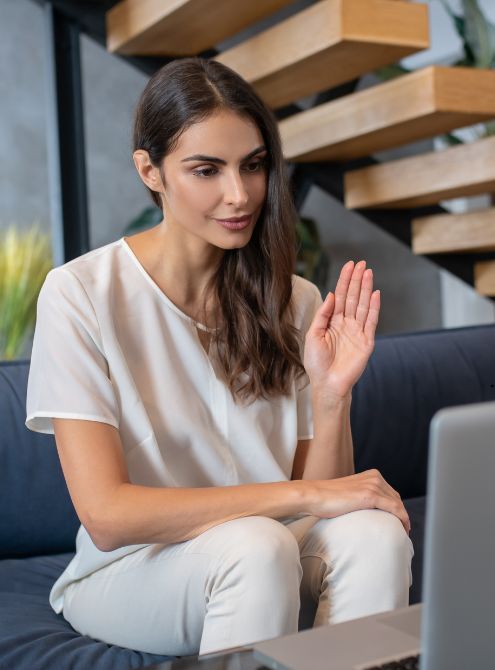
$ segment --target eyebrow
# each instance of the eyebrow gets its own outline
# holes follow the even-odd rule
[[[223,165],[228,164],[225,160],[215,157],[199,154],[194,155],[181,160],[181,162],[192,161],[202,161],[216,163]],[[266,150],[266,147],[263,145],[258,147],[252,151],[246,156],[240,162],[246,161],[262,151]]]

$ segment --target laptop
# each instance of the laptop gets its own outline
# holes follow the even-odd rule
[[[277,670],[377,670],[381,668],[414,670],[420,662],[420,670],[473,670],[495,668],[495,401],[443,409],[436,413],[430,424],[424,566],[423,602],[409,607],[329,626],[320,627],[254,644],[254,657],[265,666]]]

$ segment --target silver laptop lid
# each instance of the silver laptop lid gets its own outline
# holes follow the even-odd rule
[[[427,512],[426,519],[423,600],[424,604],[421,634],[423,651],[422,670],[465,670],[469,668],[494,667],[495,618],[495,401],[440,410],[430,424],[430,440]]]

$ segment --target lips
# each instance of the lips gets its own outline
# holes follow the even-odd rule
[[[245,228],[250,224],[252,219],[252,215],[248,215],[240,217],[233,217],[229,219],[215,219],[219,224],[226,228],[230,230],[241,230]]]
[[[224,219],[217,219],[218,221],[225,222],[239,222],[248,220],[251,216],[251,214],[247,214],[249,215],[245,215],[238,217],[231,217]]]

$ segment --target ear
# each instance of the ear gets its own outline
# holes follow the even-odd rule
[[[134,151],[133,155],[133,160],[136,168],[142,180],[152,191],[163,192],[163,183],[161,177],[159,168],[154,166],[152,164],[147,151],[142,149]]]

